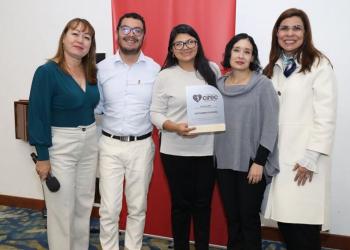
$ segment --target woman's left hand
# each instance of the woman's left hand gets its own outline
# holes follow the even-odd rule
[[[259,183],[262,179],[263,171],[263,166],[260,165],[254,162],[250,168],[247,178],[248,178],[248,183],[251,184],[255,184]]]

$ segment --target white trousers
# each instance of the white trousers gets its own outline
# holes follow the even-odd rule
[[[119,250],[119,216],[122,208],[123,184],[125,179],[125,194],[128,211],[125,234],[125,249],[132,250],[140,250],[142,246],[143,233],[144,229],[147,204],[147,193],[153,170],[154,146],[152,137],[143,140],[130,142],[124,142],[105,136],[101,136],[99,144],[100,151],[99,158],[101,206],[99,211],[100,215],[100,237],[101,245],[103,250]]]
[[[98,144],[95,124],[87,126],[83,126],[76,128],[62,128],[52,127],[52,145],[49,149],[51,168],[52,174],[57,178],[60,183],[60,189],[56,192],[50,192],[43,181],[45,199],[47,210],[47,222],[48,242],[50,250],[87,250],[89,246],[90,218],[94,198],[96,173],[98,154]]]

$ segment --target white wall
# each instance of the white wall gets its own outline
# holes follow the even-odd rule
[[[326,54],[332,61],[337,76],[338,84],[338,114],[336,136],[333,158],[332,185],[332,222],[331,233],[338,234],[350,235],[350,201],[349,197],[350,189],[350,169],[348,161],[349,148],[350,135],[349,137],[350,119],[349,110],[350,100],[349,95],[350,91],[349,76],[347,67],[349,67],[350,48],[349,44],[350,36],[350,16],[348,12],[350,8],[350,2],[347,0],[313,0],[309,1],[291,0],[278,1],[274,0],[237,0],[236,33],[245,32],[253,36],[257,44],[259,51],[262,65],[266,65],[270,48],[271,36],[272,28],[278,16],[285,10],[292,7],[301,8],[308,14],[311,23],[313,34],[313,39],[316,47]]]
[[[0,194],[42,199],[41,187],[32,162],[29,156],[32,149],[27,143],[15,139],[13,102],[19,99],[28,99],[33,73],[37,67],[55,54],[58,44],[59,37],[66,23],[71,19],[77,17],[85,18],[91,22],[96,31],[97,51],[112,54],[112,45],[111,0],[62,0],[58,1],[40,0],[23,1],[19,0],[0,0],[0,81],[1,85],[0,96],[0,169]]]
[[[32,76],[37,66],[43,63],[55,53],[59,36],[66,22],[75,17],[82,17],[88,19],[96,29],[97,51],[112,54],[112,33],[110,0],[62,0],[58,1],[48,0],[0,0],[0,81],[1,85],[0,98],[0,194],[32,198],[42,199],[41,187],[29,155],[32,150],[28,144],[15,139],[13,101],[23,98],[28,98]],[[332,61],[338,77],[339,86],[338,123],[334,153],[332,214],[333,224],[331,233],[350,235],[350,203],[349,197],[350,187],[350,169],[345,161],[349,148],[347,144],[349,133],[346,129],[350,127],[349,116],[345,106],[350,104],[346,97],[350,87],[346,77],[346,66],[348,66],[350,30],[347,26],[350,22],[350,16],[347,12],[350,8],[349,0],[335,0],[330,7],[327,0],[313,0],[309,1],[291,0],[280,1],[270,0],[237,0],[237,32],[248,32],[256,39],[263,65],[267,62],[272,27],[278,15],[285,9],[291,7],[303,8],[309,15],[313,29],[315,43]]]

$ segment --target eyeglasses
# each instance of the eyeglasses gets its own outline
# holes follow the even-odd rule
[[[186,41],[185,42],[181,41],[174,42],[173,45],[174,49],[179,50],[183,49],[186,44],[187,49],[188,48],[191,49],[197,46],[198,41],[196,40],[190,39]]]
[[[142,36],[144,32],[144,30],[142,28],[136,27],[133,28],[128,26],[122,26],[120,27],[120,31],[121,31],[123,35],[127,35],[131,32],[136,36]]]
[[[292,30],[294,32],[300,32],[304,30],[303,26],[301,25],[294,25],[290,26],[286,25],[281,25],[280,27],[279,25],[278,31],[283,32],[289,32],[287,31]]]

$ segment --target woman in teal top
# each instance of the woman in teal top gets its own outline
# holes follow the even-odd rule
[[[41,180],[45,180],[50,172],[58,179],[61,187],[57,192],[50,192],[45,184],[43,184],[48,218],[47,222],[49,249],[88,249],[89,241],[89,222],[94,196],[97,161],[97,138],[94,114],[94,109],[99,100],[96,76],[95,51],[96,46],[94,29],[88,21],[84,19],[76,18],[67,23],[61,35],[57,52],[54,58],[38,68],[35,73],[32,84],[29,103],[29,141],[31,145],[35,146],[38,156],[36,167],[37,172]]]
[[[38,155],[38,160],[49,160],[48,148],[52,146],[51,133],[51,126],[60,127],[71,127],[86,126],[96,122],[93,111],[99,100],[99,95],[97,85],[90,82],[86,85],[85,92],[74,79],[71,75],[67,74],[56,62],[51,60],[41,66],[36,70],[33,81],[30,97],[30,115],[29,130],[30,144],[35,145]]]

